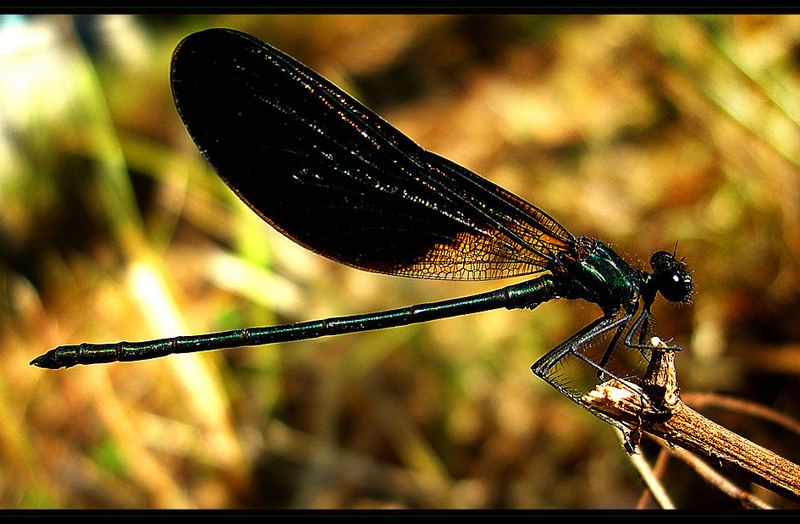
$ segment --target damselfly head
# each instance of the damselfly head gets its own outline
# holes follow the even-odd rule
[[[656,284],[658,290],[665,299],[674,302],[689,302],[693,287],[691,275],[683,259],[678,260],[672,252],[660,251],[655,253],[651,256],[650,263],[653,272],[651,277]]]

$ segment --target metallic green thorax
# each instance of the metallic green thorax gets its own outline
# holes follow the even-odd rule
[[[643,272],[635,270],[607,245],[597,240],[584,237],[577,240],[589,252],[581,258],[570,262],[567,268],[570,279],[563,279],[561,288],[562,296],[569,299],[582,299],[598,304],[605,314],[617,311],[622,307],[628,311],[636,311],[641,287],[645,282]]]

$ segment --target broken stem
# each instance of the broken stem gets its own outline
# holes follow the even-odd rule
[[[670,351],[654,351],[640,390],[623,381],[611,380],[603,383],[582,398],[586,406],[599,411],[633,429],[627,445],[632,449],[636,449],[642,430],[662,439],[669,444],[702,456],[723,467],[741,472],[757,484],[781,494],[795,501],[800,501],[800,466],[795,464],[717,424],[685,405],[680,398],[674,364],[674,353]],[[654,341],[654,345],[665,346],[659,341]]]

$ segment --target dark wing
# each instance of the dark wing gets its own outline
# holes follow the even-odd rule
[[[360,269],[390,274],[426,278],[482,280],[528,274],[553,268],[557,252],[567,251],[574,243],[572,235],[539,209],[466,169],[425,150],[334,85],[289,56],[248,35],[227,29],[212,29],[190,35],[181,42],[173,56],[171,70],[172,94],[187,130],[202,153],[226,184],[266,221],[294,241],[322,255]]]

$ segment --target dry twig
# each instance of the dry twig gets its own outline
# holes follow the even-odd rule
[[[721,466],[742,473],[754,482],[800,503],[800,466],[795,464],[717,424],[685,405],[680,398],[674,364],[674,354],[670,351],[655,351],[640,390],[632,388],[630,384],[615,380],[604,382],[581,399],[586,406],[599,411],[631,428],[634,436],[628,443],[632,449],[638,448],[638,436],[645,432],[664,440],[671,446],[682,448]]]

